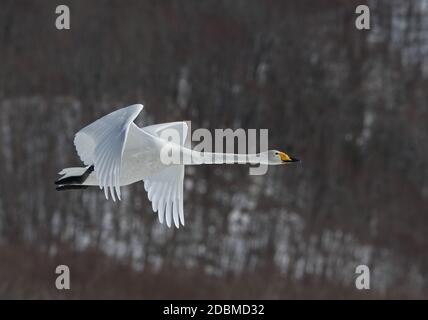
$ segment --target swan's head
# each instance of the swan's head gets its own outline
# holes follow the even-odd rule
[[[300,160],[296,158],[294,158],[283,152],[276,150],[269,150],[268,152],[267,150],[268,163],[272,165],[287,164],[289,164],[295,162],[300,162]]]

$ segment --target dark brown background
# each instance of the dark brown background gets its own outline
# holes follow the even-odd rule
[[[428,125],[428,11],[426,1],[370,1],[372,30],[359,32],[355,27],[355,7],[365,1],[208,1],[15,1],[3,0],[0,6],[0,298],[424,298],[428,298],[428,167],[427,163]],[[72,144],[74,133],[90,122],[114,109],[134,103],[146,105],[138,124],[191,119],[193,128],[269,128],[270,148],[281,149],[304,160],[300,167],[272,167],[264,177],[248,176],[248,166],[203,166],[186,169],[185,188],[186,227],[175,231],[160,225],[152,212],[142,183],[123,188],[124,200],[120,203],[107,202],[99,190],[56,192],[53,183],[60,168],[81,165]],[[71,291],[61,293],[54,288],[55,268],[59,263],[71,267]],[[54,25],[56,5],[69,4],[71,12],[71,31],[57,31]],[[371,269],[371,291],[355,290],[355,266],[366,263]]]

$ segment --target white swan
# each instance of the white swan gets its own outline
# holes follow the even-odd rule
[[[133,122],[144,107],[140,104],[135,104],[115,111],[95,121],[79,131],[75,136],[74,143],[79,156],[86,167],[72,168],[63,169],[59,174],[64,175],[54,183],[58,185],[57,190],[78,189],[85,188],[89,186],[98,186],[104,190],[107,200],[110,194],[113,200],[121,199],[120,186],[124,186],[143,180],[145,189],[152,204],[153,211],[158,213],[158,217],[161,224],[165,220],[168,227],[172,227],[172,220],[178,229],[181,222],[184,227],[183,198],[184,165],[230,163],[264,163],[270,165],[282,164],[300,161],[282,152],[271,150],[263,153],[250,155],[242,154],[201,153],[184,147],[187,133],[187,126],[185,122],[175,122],[160,124],[139,128]],[[166,145],[183,155],[181,163],[166,165],[161,161],[160,152]],[[161,137],[163,131],[171,128],[180,134],[180,143],[176,144],[167,141]],[[219,161],[219,157],[224,160]]]

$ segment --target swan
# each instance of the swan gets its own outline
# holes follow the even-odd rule
[[[104,190],[106,199],[109,199],[109,193],[113,201],[121,200],[121,194],[120,187],[140,181],[144,181],[144,186],[152,205],[153,211],[158,213],[159,222],[171,227],[172,221],[178,229],[180,225],[184,226],[183,193],[184,165],[223,163],[263,163],[269,165],[287,164],[300,161],[283,152],[271,150],[257,154],[203,153],[184,147],[187,134],[187,124],[183,122],[174,122],[151,125],[140,128],[133,122],[144,107],[140,104],[135,104],[130,106],[117,110],[93,122],[76,133],[74,143],[78,155],[85,166],[81,167],[66,168],[59,172],[61,176],[55,183],[58,190],[83,189],[92,186],[98,186]],[[166,164],[161,159],[160,154],[166,146],[183,155],[181,163]],[[164,132],[172,129],[180,135],[180,143],[169,142],[161,136]]]

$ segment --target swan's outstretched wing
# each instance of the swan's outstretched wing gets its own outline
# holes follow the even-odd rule
[[[184,227],[183,198],[183,189],[184,165],[174,165],[166,167],[156,174],[144,179],[144,186],[148,194],[148,198],[152,203],[153,212],[158,212],[158,217],[161,224],[165,220],[168,227],[172,226],[172,220],[178,229],[181,222]],[[166,130],[175,130],[178,134],[179,141],[175,141],[177,144],[184,145],[187,136],[188,128],[186,122],[170,122],[143,127],[142,130],[150,134],[159,138],[166,138],[171,134]],[[165,137],[162,135],[165,133]]]
[[[176,227],[179,228],[180,222],[184,227],[183,198],[183,189],[184,165],[173,165],[171,166],[167,166],[156,174],[148,178],[144,179],[144,187],[148,194],[148,198],[152,203],[153,212],[158,212],[158,217],[161,224],[165,219],[168,227],[170,227],[173,220]]]
[[[94,169],[100,185],[100,188],[104,190],[107,200],[109,188],[113,200],[115,201],[115,191],[119,200],[121,199],[120,190],[120,172],[122,156],[130,125],[144,107],[140,104],[136,104],[113,112],[97,120],[79,131],[75,136],[74,143],[78,154],[82,161],[87,165],[94,165]]]

